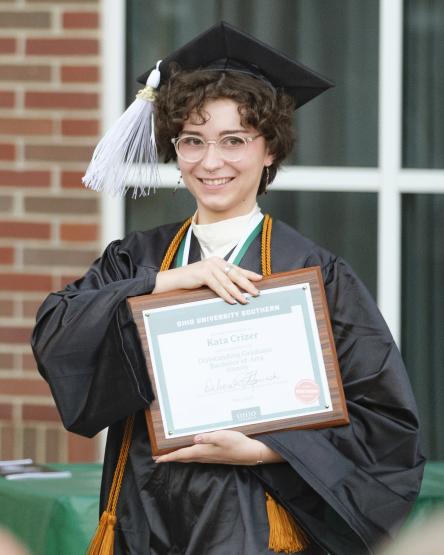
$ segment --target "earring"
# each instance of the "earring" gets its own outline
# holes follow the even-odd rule
[[[264,189],[264,193],[267,194],[267,188],[269,184],[269,167],[267,166],[265,167],[266,173],[266,175]]]
[[[182,182],[182,175],[183,174],[179,173],[179,176],[175,187],[173,191],[173,193],[174,195],[180,186],[181,186]]]

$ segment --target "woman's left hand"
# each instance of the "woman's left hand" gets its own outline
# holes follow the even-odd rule
[[[239,431],[222,430],[213,432],[203,433],[195,436],[193,446],[183,448],[168,454],[157,457],[153,457],[156,463],[173,462],[187,463],[192,462],[239,465],[254,465],[263,463],[280,462],[284,460],[276,453],[261,442],[248,437]]]

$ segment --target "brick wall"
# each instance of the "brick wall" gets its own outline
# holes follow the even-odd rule
[[[98,253],[100,246],[99,202],[97,195],[82,189],[80,182],[100,128],[100,2],[96,0],[0,0],[0,459],[28,456],[43,462],[95,460],[97,453],[97,442],[80,438],[63,431],[47,385],[37,373],[29,345],[29,339],[37,307],[50,290],[56,290],[82,273]]]

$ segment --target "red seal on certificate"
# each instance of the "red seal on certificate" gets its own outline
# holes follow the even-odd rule
[[[295,387],[294,390],[295,397],[299,400],[304,403],[311,403],[319,398],[320,388],[318,384],[314,380],[308,379],[303,379],[298,382]]]

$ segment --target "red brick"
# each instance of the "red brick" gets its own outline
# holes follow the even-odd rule
[[[13,369],[14,367],[14,355],[11,353],[0,353],[0,368],[5,369]]]
[[[36,315],[37,311],[41,304],[43,299],[38,299],[40,300],[24,300],[22,303],[22,312],[24,317],[30,317],[34,318]]]
[[[66,463],[65,448],[65,443],[66,433],[64,429],[60,425],[60,429],[53,429],[52,427],[47,429],[45,434],[46,454],[46,462],[53,463],[62,462]]]
[[[20,364],[20,368],[23,370],[31,370],[35,372],[37,372],[37,367],[36,362],[33,355],[31,354],[23,353],[22,355],[22,359]]]
[[[62,66],[61,72],[61,76],[62,82],[89,82],[96,83],[99,79],[99,68],[96,66]]]
[[[37,446],[38,442],[37,435],[37,431],[35,427],[31,425],[32,426],[24,426],[22,439],[23,443],[23,449],[22,454],[24,458],[29,458],[33,460],[37,459]]]
[[[0,264],[13,264],[14,262],[15,255],[15,251],[13,247],[0,247]]]
[[[14,144],[6,143],[0,143],[0,160],[10,161],[15,159],[15,146]]]
[[[19,29],[35,29],[50,28],[50,13],[39,11],[33,12],[26,10],[26,11],[2,12],[0,16],[0,28]]]
[[[94,148],[93,146],[59,145],[52,144],[42,145],[25,145],[25,156],[27,160],[42,161],[73,162],[86,162],[91,158]]]
[[[16,40],[13,38],[0,38],[0,54],[6,54],[15,53],[16,49]]]
[[[63,275],[59,276],[57,281],[57,285],[55,285],[54,289],[60,290],[65,288],[66,286],[67,285],[76,281],[83,276],[79,275],[79,274],[75,275],[71,274],[72,275]]]
[[[55,5],[66,3],[74,4],[72,3],[79,4],[84,3],[91,4],[95,4],[100,0],[44,0],[45,5],[46,4],[57,4]],[[39,3],[41,4],[43,0],[26,0],[27,3],[31,4],[35,3]]]
[[[2,64],[0,67],[0,81],[32,81],[47,82],[51,80],[51,68],[48,66],[35,66],[27,64]]]
[[[68,436],[68,458],[71,463],[77,463],[96,462],[99,455],[99,443],[96,437],[91,439],[82,437],[75,434],[69,433]]]
[[[22,410],[22,416],[25,421],[38,421],[59,422],[60,418],[59,414],[55,406],[51,405],[36,405],[31,404],[27,405],[23,405]]]
[[[82,178],[85,172],[63,171],[61,178],[61,183],[63,188],[73,188],[77,189],[79,188],[83,189]]]
[[[0,419],[3,420],[11,420],[13,412],[12,411],[13,408],[11,404],[1,403],[0,404]]]
[[[14,198],[11,196],[0,196],[0,212],[4,212],[8,213],[13,209],[14,203]]]
[[[28,327],[6,326],[0,326],[0,343],[23,344],[21,343],[29,344],[31,336],[32,328]]]
[[[37,248],[24,248],[23,255],[24,263],[27,265],[50,267],[65,266],[75,266],[88,267],[97,256],[97,252],[91,250],[63,249],[59,249],[53,248],[49,249]]]
[[[97,214],[99,209],[98,199],[91,196],[91,194],[87,194],[86,198],[69,198],[65,196],[61,197],[38,196],[25,198],[25,211],[29,213],[50,214],[70,214],[74,215],[83,214]]]
[[[11,300],[4,299],[6,300],[0,300],[0,316],[5,317],[9,317],[13,316],[14,312],[14,302]]]
[[[27,395],[50,396],[50,390],[46,382],[42,379],[29,379],[7,378],[0,378],[0,390],[3,395],[11,395],[16,396]]]
[[[67,241],[96,241],[98,237],[98,228],[96,224],[61,224],[60,229],[60,236],[62,240]]]
[[[14,92],[6,91],[0,91],[0,108],[10,108],[14,107],[15,101],[15,96]]]
[[[47,39],[33,38],[26,41],[26,54],[31,55],[65,56],[70,55],[80,56],[87,55],[96,55],[99,51],[98,44],[99,46],[98,40],[85,38],[78,39],[74,38],[53,38]]]
[[[0,186],[15,187],[46,187],[50,186],[50,182],[51,176],[49,171],[26,171],[4,170],[0,170]]]
[[[2,458],[6,460],[15,458],[14,453],[15,437],[14,428],[11,426],[3,426],[1,432],[0,438],[2,449]]]
[[[53,122],[48,119],[11,118],[2,118],[0,121],[0,134],[27,135],[45,135],[53,133]]]
[[[99,130],[99,122],[96,120],[62,120],[62,134],[69,136],[94,136],[98,134]]]
[[[68,92],[27,92],[25,95],[25,106],[28,108],[57,109],[55,108],[65,109],[94,109],[98,108],[98,96],[96,93]]]
[[[97,12],[65,12],[63,15],[63,27],[67,29],[94,29],[98,28],[99,18]]]
[[[14,291],[50,291],[52,282],[51,276],[47,275],[31,274],[9,273],[0,273],[0,290],[7,291],[7,290]]]
[[[34,222],[0,221],[0,237],[24,238],[33,239],[49,239],[50,237],[51,229],[50,224],[46,223]]]

